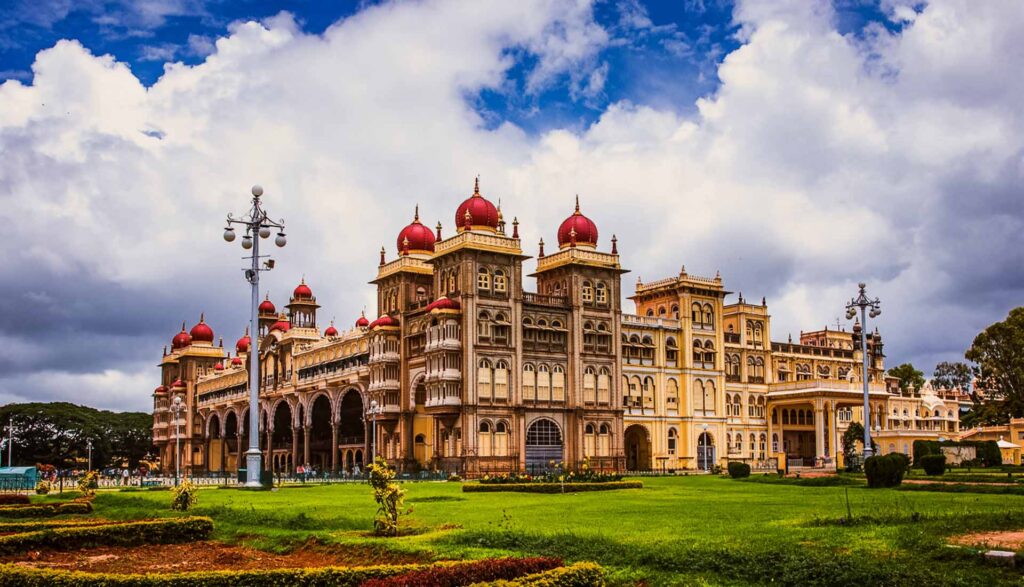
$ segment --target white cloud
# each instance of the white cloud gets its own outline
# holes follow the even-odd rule
[[[1002,317],[1023,291],[1020,181],[1022,144],[1020,76],[1007,75],[1023,57],[1016,33],[1024,24],[1020,7],[933,1],[898,35],[877,29],[866,42],[835,33],[827,3],[742,3],[735,12],[745,43],[720,65],[721,88],[690,117],[637,104],[613,104],[589,129],[554,130],[533,138],[509,123],[487,131],[469,99],[483,88],[503,89],[515,50],[535,53],[528,91],[537,91],[562,78],[599,92],[605,80],[598,55],[608,38],[584,2],[484,3],[445,2],[391,3],[370,7],[315,36],[302,33],[287,13],[261,23],[236,23],[200,65],[169,64],[162,79],[148,90],[121,64],[67,41],[37,55],[32,86],[10,81],[0,87],[0,217],[8,227],[0,285],[16,285],[37,274],[32,292],[71,287],[79,274],[135,291],[162,291],[173,301],[155,306],[167,330],[151,342],[154,356],[176,330],[180,314],[231,307],[207,318],[230,343],[244,327],[246,288],[238,273],[240,250],[219,241],[223,214],[244,209],[249,184],[263,183],[270,212],[287,220],[291,240],[266,284],[279,304],[304,273],[324,305],[323,316],[345,324],[375,302],[369,285],[382,242],[393,257],[393,235],[410,220],[415,202],[430,226],[439,218],[450,235],[454,210],[479,172],[486,195],[502,199],[506,216],[518,216],[529,253],[542,235],[549,242],[577,192],[601,230],[603,245],[617,232],[624,264],[648,281],[686,269],[711,276],[720,267],[729,289],[770,300],[775,338],[832,323],[858,280],[867,280],[886,308],[880,323],[891,358],[932,361],[957,355],[980,327]],[[147,407],[157,369],[99,363],[90,370],[88,402],[105,407]],[[62,372],[58,364],[39,377],[0,378],[0,393],[10,397],[48,396]],[[9,347],[26,357],[38,349],[27,340]]]

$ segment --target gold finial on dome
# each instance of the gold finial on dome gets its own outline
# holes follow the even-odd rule
[[[574,215],[579,215],[581,214],[580,207],[579,198],[578,194],[576,194],[576,198],[575,205]]]
[[[420,222],[419,218],[418,207],[418,202],[415,207],[414,218],[413,222],[415,223],[419,223]]]
[[[478,174],[475,178],[474,185],[474,191],[473,195],[478,197],[480,196],[479,185],[479,176]]]

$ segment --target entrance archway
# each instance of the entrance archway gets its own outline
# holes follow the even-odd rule
[[[651,451],[651,441],[647,430],[643,426],[634,424],[626,428],[624,433],[624,437],[626,452],[626,464],[627,470],[634,471],[647,471],[651,469],[652,458]]]
[[[224,471],[224,440],[221,434],[221,418],[217,413],[211,414],[207,423],[208,435],[206,450],[206,461],[205,463],[207,471]]]
[[[357,462],[361,465],[362,452],[365,448],[366,438],[363,401],[360,392],[355,389],[348,389],[344,394],[341,400],[339,410],[338,441],[342,451],[346,453],[344,464],[346,470],[352,471]],[[360,450],[358,460],[355,454],[355,450]]]
[[[527,471],[540,470],[549,467],[551,462],[561,463],[563,456],[563,443],[561,431],[555,422],[546,418],[539,418],[530,424],[526,432],[525,453]]]
[[[273,449],[272,462],[273,470],[278,470],[282,472],[290,472],[294,465],[292,458],[293,433],[292,428],[292,410],[286,401],[280,401],[274,411],[273,418],[272,451]]]
[[[329,470],[332,462],[331,443],[332,430],[331,425],[331,407],[329,398],[325,395],[320,395],[314,401],[310,408],[311,428],[310,432],[309,463],[319,471]]]
[[[229,410],[225,417],[225,430],[224,441],[226,445],[225,452],[226,470],[235,471],[238,467],[239,447],[241,446],[237,415],[233,410]]]
[[[697,465],[699,470],[711,470],[715,461],[715,448],[713,438],[709,433],[704,432],[698,437],[697,454]]]

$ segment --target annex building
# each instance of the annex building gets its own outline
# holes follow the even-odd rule
[[[559,461],[572,469],[586,458],[594,468],[621,470],[699,470],[737,459],[772,470],[783,457],[792,466],[825,466],[833,463],[845,427],[862,419],[861,360],[868,353],[873,430],[881,452],[910,452],[913,440],[952,437],[959,433],[957,400],[928,390],[900,392],[895,380],[886,380],[882,338],[877,331],[868,335],[866,349],[860,346],[860,324],[851,331],[825,329],[801,333],[799,341],[772,342],[771,317],[765,300],[729,302],[721,276],[703,277],[686,272],[647,283],[636,280],[633,292],[622,293],[624,270],[614,235],[608,248],[600,247],[598,226],[577,208],[557,228],[555,249],[540,242],[535,260],[523,252],[515,218],[508,226],[500,210],[481,194],[478,181],[471,195],[457,207],[450,235],[422,224],[418,213],[397,235],[394,259],[383,248],[373,283],[377,290],[376,320],[359,317],[350,328],[320,327],[318,301],[304,279],[281,310],[268,298],[259,307],[259,332],[242,336],[230,354],[205,320],[176,334],[160,360],[161,382],[154,392],[154,439],[165,467],[174,463],[177,430],[181,430],[182,467],[194,473],[238,470],[248,443],[248,352],[260,352],[260,443],[269,469],[287,472],[304,463],[323,471],[351,470],[369,460],[371,447],[404,470],[445,470],[475,476],[488,472],[535,470]],[[170,405],[180,395],[185,407],[176,423]],[[375,415],[367,413],[372,401],[379,407]],[[634,305],[624,313],[622,299]]]

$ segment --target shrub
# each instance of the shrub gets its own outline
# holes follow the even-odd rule
[[[906,456],[899,453],[893,453],[883,456],[873,456],[865,460],[864,466],[869,488],[876,488],[895,487],[900,485],[906,470],[909,460]]]
[[[30,502],[29,495],[13,493],[7,493],[3,494],[0,494],[0,505],[16,505],[29,504]]]
[[[403,587],[410,585],[433,587],[467,585],[479,582],[512,579],[556,568],[562,566],[562,561],[556,558],[539,557],[535,558],[514,558],[490,559],[457,565],[434,566],[384,578],[368,580],[360,587]]]
[[[212,520],[204,517],[187,517],[171,519],[131,522],[99,526],[67,527],[42,530],[4,536],[0,536],[0,555],[7,555],[44,548],[56,550],[70,550],[93,546],[133,546],[143,544],[166,544],[197,541],[208,538],[213,530]]]
[[[22,518],[49,517],[66,514],[84,514],[92,512],[92,505],[88,502],[64,502],[64,503],[29,505],[22,505],[0,506],[0,518]]]
[[[638,481],[619,481],[617,482],[595,483],[586,482],[582,483],[509,483],[489,484],[469,483],[462,486],[462,492],[520,492],[550,494],[627,489],[640,489],[644,485]]]
[[[937,476],[945,474],[946,460],[945,455],[939,454],[929,454],[921,457],[920,462],[926,474],[932,476]]]
[[[512,580],[500,580],[488,583],[489,587],[599,587],[605,585],[603,572],[600,566],[594,563],[582,562],[566,567],[562,567]]]
[[[961,466],[975,466],[996,467],[1002,465],[1002,455],[996,441],[949,441],[940,443],[935,441],[916,440],[913,446],[914,462],[919,465],[923,457],[929,455],[942,455],[942,447],[973,446],[976,450],[976,459],[962,462]]]
[[[405,491],[392,481],[396,473],[382,457],[377,457],[376,461],[368,467],[369,478],[374,494],[374,498],[379,507],[374,522],[375,531],[378,535],[391,536],[397,535],[399,511],[403,503]]]
[[[728,473],[730,477],[736,479],[750,477],[751,468],[749,464],[738,462],[729,462],[727,466]]]
[[[173,489],[173,495],[171,509],[177,511],[187,511],[197,503],[197,487],[185,478],[178,486]]]
[[[448,476],[447,481],[450,482],[461,482],[462,478],[457,474],[453,473]]]
[[[46,480],[39,480],[35,487],[36,494],[41,495],[46,495],[51,491],[52,487],[50,482]]]
[[[96,489],[98,489],[98,474],[94,471],[89,471],[78,480],[78,488],[81,493],[86,496],[91,496],[95,494]]]

